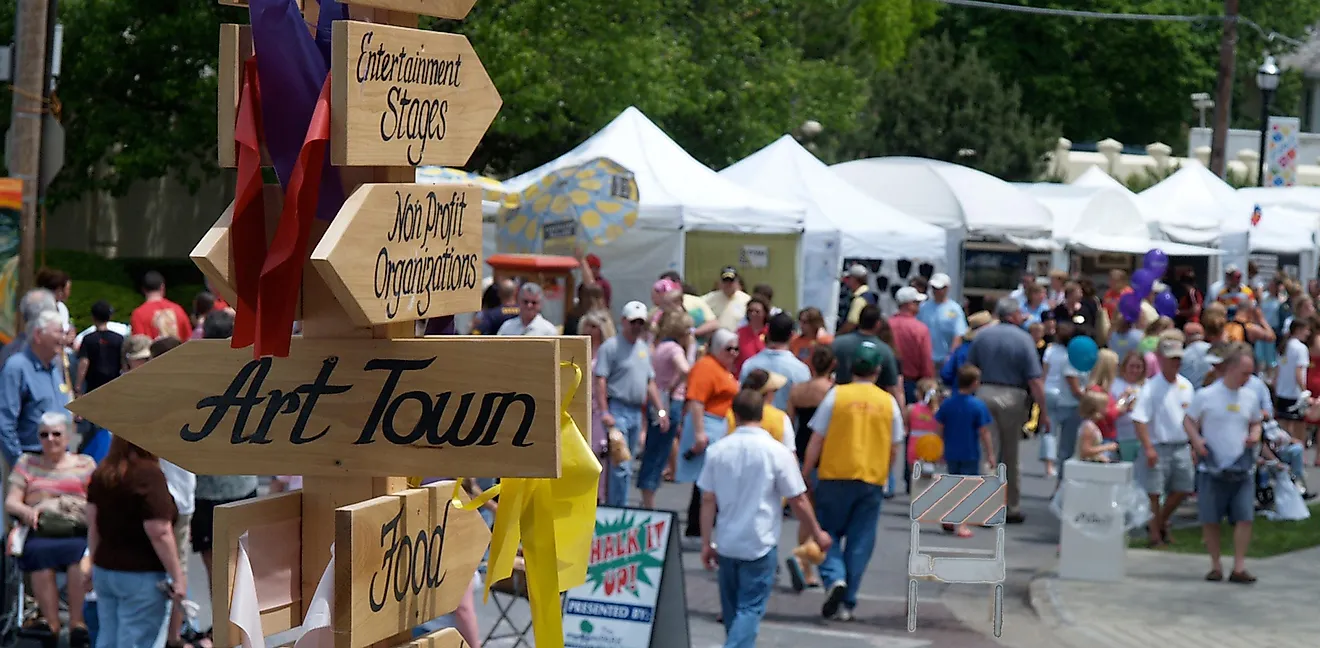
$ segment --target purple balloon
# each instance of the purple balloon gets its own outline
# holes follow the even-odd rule
[[[1173,318],[1176,313],[1178,304],[1177,299],[1171,291],[1165,290],[1154,297],[1153,305],[1160,316]]]
[[[1168,256],[1162,249],[1156,248],[1147,252],[1144,257],[1143,263],[1143,267],[1151,270],[1155,272],[1157,277],[1163,276],[1168,266]]]
[[[1161,275],[1157,273],[1152,269],[1146,268],[1135,270],[1131,277],[1130,284],[1138,299],[1143,299],[1149,294],[1154,283]]]
[[[1135,292],[1130,291],[1122,293],[1118,301],[1118,311],[1123,318],[1130,323],[1135,323],[1140,320],[1141,312],[1141,298]]]

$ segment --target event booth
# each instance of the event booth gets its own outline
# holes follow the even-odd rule
[[[1048,239],[1052,232],[1053,218],[1050,212],[1036,200],[1008,182],[974,169],[942,161],[905,157],[884,157],[859,160],[833,165],[831,170],[863,192],[927,223],[944,228],[949,242],[948,266],[945,270],[954,281],[955,293],[978,299],[991,298],[1011,290],[1017,285],[1034,241]]]
[[[776,301],[783,309],[796,309],[799,292],[799,247],[806,212],[802,206],[766,197],[714,172],[692,157],[635,107],[629,107],[600,131],[557,159],[504,182],[510,192],[519,192],[554,171],[603,157],[612,160],[635,174],[640,206],[636,225],[608,245],[588,248],[602,260],[602,273],[613,285],[616,312],[630,298],[648,300],[651,286],[662,272],[676,270],[701,293],[711,289],[723,265],[737,266],[748,288],[757,283],[768,283],[776,288]]]
[[[846,260],[884,260],[896,264],[900,260],[943,264],[946,256],[946,234],[941,228],[921,221],[863,193],[839,177],[791,136],[786,135],[719,173],[752,190],[777,198],[803,205],[806,209],[802,245],[802,305],[818,307],[832,329],[837,319],[838,309],[839,279]]]

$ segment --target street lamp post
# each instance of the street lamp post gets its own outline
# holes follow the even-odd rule
[[[1270,112],[1270,105],[1280,82],[1280,73],[1273,56],[1267,54],[1263,62],[1257,70],[1256,81],[1261,93],[1261,111],[1258,186],[1264,187],[1265,168],[1267,168],[1266,153],[1266,145],[1268,133],[1268,123]]]

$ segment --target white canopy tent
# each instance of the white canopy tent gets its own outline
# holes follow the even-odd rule
[[[1213,245],[1221,251],[1221,256],[1213,258],[1208,276],[1215,277],[1220,275],[1220,265],[1229,264],[1245,266],[1249,250],[1248,222],[1253,206],[1229,185],[1197,161],[1191,160],[1164,180],[1138,194],[1138,199],[1156,219],[1162,232],[1173,241],[1198,245]]]
[[[612,282],[616,311],[629,299],[647,300],[657,275],[670,270],[684,272],[685,231],[703,231],[749,234],[801,234],[805,216],[803,207],[763,196],[717,174],[687,153],[638,109],[630,106],[600,131],[559,158],[504,182],[511,192],[519,192],[551,172],[599,157],[609,158],[635,173],[641,203],[637,225],[609,245],[591,250],[601,258],[604,275]],[[710,278],[684,277],[700,287]]]
[[[1185,256],[1214,256],[1221,253],[1216,249],[1173,242],[1152,235],[1134,194],[1124,188],[1068,185],[1051,183],[1024,184],[1023,189],[1047,207],[1054,216],[1053,238],[1061,244],[1071,248],[1097,252],[1113,252],[1129,254],[1143,254],[1153,248],[1159,248],[1172,255]]]
[[[1316,247],[1320,232],[1320,187],[1295,187],[1238,189],[1238,193],[1251,204],[1260,206],[1262,214],[1258,223],[1252,227],[1248,216],[1250,251],[1254,253],[1270,253],[1280,255],[1297,255],[1299,268],[1302,277],[1315,276],[1320,260]]]
[[[765,195],[805,205],[806,211],[802,250],[804,272],[801,283],[803,294],[800,304],[820,308],[832,328],[837,315],[838,282],[843,258],[945,260],[947,235],[942,228],[923,222],[863,193],[836,175],[822,162],[790,136],[785,136],[720,172],[724,176]]]
[[[1047,243],[1052,230],[1053,217],[1043,205],[1010,183],[974,169],[942,161],[907,157],[883,157],[859,160],[832,165],[831,170],[866,194],[930,224],[943,227],[948,235],[947,272],[954,280],[957,295],[962,292],[962,241],[968,237],[1008,239],[1034,247],[1033,239]]]

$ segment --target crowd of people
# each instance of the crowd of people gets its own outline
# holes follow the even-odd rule
[[[1037,434],[1046,473],[1064,481],[1067,461],[1132,462],[1154,513],[1147,529],[1152,547],[1170,543],[1170,519],[1186,498],[1195,497],[1212,563],[1209,580],[1254,581],[1244,562],[1255,510],[1255,463],[1278,460],[1304,489],[1304,456],[1320,412],[1309,396],[1320,391],[1320,372],[1307,372],[1320,358],[1319,282],[1303,287],[1283,276],[1266,280],[1232,266],[1202,296],[1188,270],[1169,272],[1178,303],[1176,317],[1161,317],[1148,300],[1131,320],[1118,307],[1127,278],[1116,270],[1103,293],[1086,277],[1024,274],[1021,287],[986,311],[971,312],[951,297],[948,275],[919,276],[892,293],[893,312],[885,313],[867,267],[851,265],[840,278],[848,293],[833,334],[821,310],[782,311],[769,284],[746,287],[738,268],[724,267],[706,292],[671,271],[656,279],[648,303],[631,299],[616,310],[598,259],[587,255],[576,303],[560,328],[541,315],[546,290],[533,282],[489,281],[480,310],[462,332],[452,316],[423,323],[426,334],[535,335],[578,334],[592,339],[592,439],[604,465],[599,496],[604,505],[627,506],[635,487],[643,507],[653,507],[662,482],[692,484],[685,534],[701,540],[703,564],[720,572],[721,614],[730,646],[752,646],[773,584],[783,568],[796,590],[823,589],[822,616],[849,621],[874,547],[883,501],[910,487],[913,464],[934,459],[950,474],[986,474],[1005,463],[1008,524],[1022,523],[1019,444]],[[7,476],[6,512],[16,521],[8,544],[39,611],[26,625],[36,635],[55,637],[65,623],[71,646],[210,645],[209,633],[192,628],[182,612],[188,554],[197,551],[209,573],[214,507],[256,496],[264,480],[273,492],[301,487],[300,476],[195,476],[94,425],[69,417],[66,404],[194,337],[222,339],[232,334],[234,311],[211,293],[198,294],[191,313],[165,297],[164,279],[154,271],[143,278],[143,302],[123,325],[105,301],[91,306],[92,327],[75,332],[65,305],[73,283],[60,271],[46,269],[19,306],[28,328],[0,352],[0,444]],[[799,518],[799,548],[780,562],[779,527],[788,513]],[[451,619],[472,646],[480,646],[470,595]],[[1218,528],[1225,519],[1235,526],[1232,568],[1223,569]],[[1096,342],[1096,356],[1082,368],[1070,347],[1081,337]],[[58,612],[57,572],[67,576],[67,624]],[[976,531],[961,525],[945,531],[964,538]]]
[[[1037,434],[1044,470],[1062,485],[1067,461],[1130,462],[1153,512],[1147,531],[1153,548],[1169,544],[1172,516],[1187,498],[1194,497],[1211,563],[1206,579],[1254,583],[1244,561],[1256,510],[1256,464],[1280,461],[1305,495],[1304,456],[1320,414],[1308,396],[1320,392],[1320,373],[1306,370],[1320,360],[1319,281],[1303,287],[1285,276],[1261,278],[1252,263],[1246,276],[1234,265],[1202,295],[1191,269],[1176,269],[1141,304],[1140,317],[1128,318],[1117,306],[1128,286],[1126,272],[1113,271],[1103,291],[1089,278],[1056,271],[1043,278],[1025,272],[1020,287],[985,311],[971,312],[949,296],[951,279],[942,273],[915,279],[891,293],[897,309],[886,317],[868,269],[857,264],[841,276],[849,295],[832,336],[819,309],[805,308],[795,318],[776,307],[771,286],[757,285],[747,292],[737,268],[723,268],[711,291],[698,290],[671,271],[654,282],[650,306],[628,301],[613,335],[608,303],[590,280],[579,287],[576,332],[592,336],[596,366],[594,438],[608,467],[601,502],[624,506],[635,483],[643,506],[652,507],[661,480],[694,484],[685,526],[687,535],[702,537],[703,563],[720,572],[722,615],[730,646],[751,646],[778,570],[778,535],[782,516],[796,514],[801,545],[784,563],[795,589],[824,588],[823,616],[848,621],[876,539],[880,506],[909,484],[919,449],[937,448],[939,461],[949,474],[990,474],[998,462],[1006,465],[1007,523],[1022,523],[1020,443]],[[634,481],[632,462],[611,462],[607,450],[611,437],[641,455]],[[1176,317],[1162,317],[1151,302],[1167,285],[1179,302]],[[1072,340],[1085,337],[1098,349],[1083,371],[1069,349]],[[1234,526],[1231,570],[1222,565],[1219,529],[1224,520]],[[945,531],[965,538],[975,530],[951,526]]]

